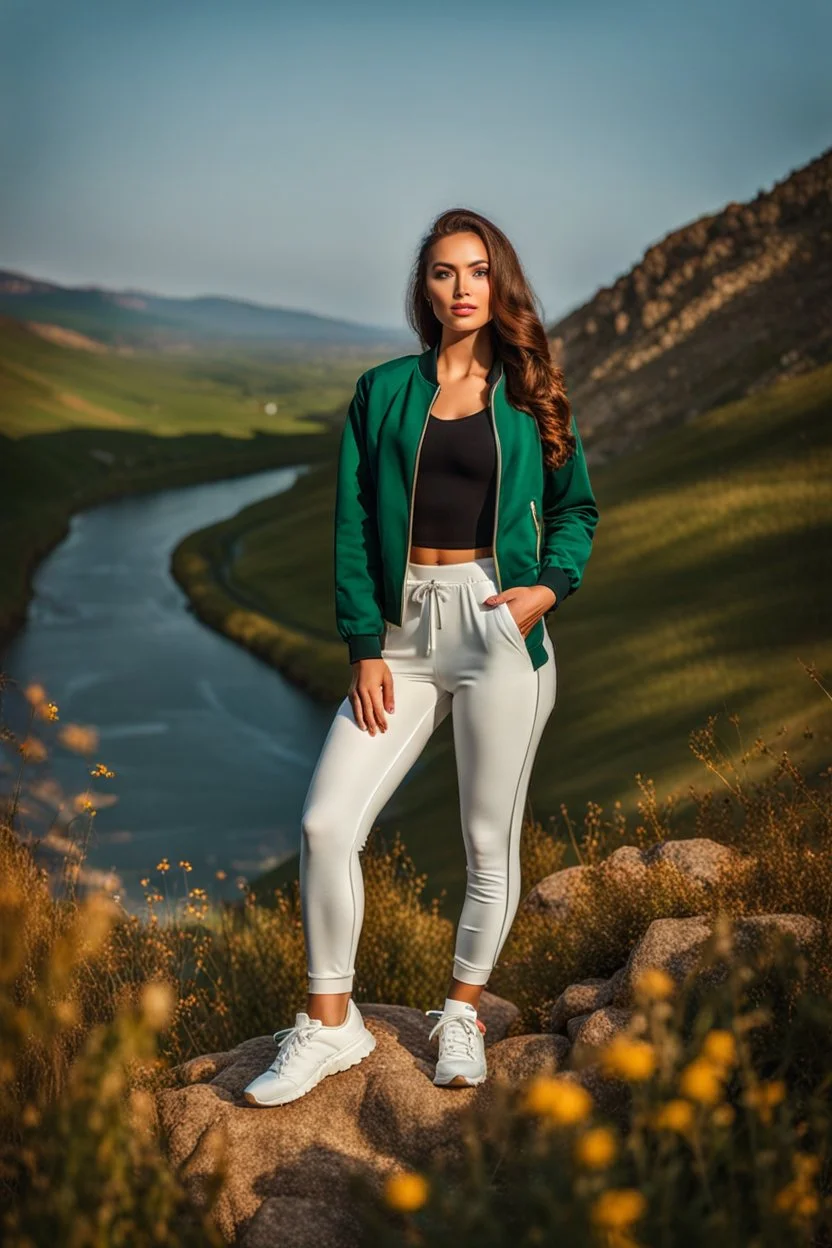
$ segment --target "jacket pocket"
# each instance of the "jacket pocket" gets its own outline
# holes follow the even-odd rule
[[[539,565],[540,559],[541,539],[542,533],[535,500],[532,498],[529,504],[534,525],[536,538],[536,560]]]

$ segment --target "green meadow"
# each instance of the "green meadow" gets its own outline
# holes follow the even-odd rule
[[[328,449],[359,372],[375,361],[343,352],[306,359],[272,357],[256,352],[114,352],[72,348],[50,341],[3,317],[0,329],[0,643],[19,624],[26,604],[28,577],[38,560],[65,535],[70,514],[106,499],[140,491],[190,484],[331,456]],[[277,405],[274,414],[267,413],[266,404]]]
[[[700,783],[703,768],[694,751],[696,735],[716,715],[716,737],[735,760],[758,738],[775,739],[795,751],[810,774],[829,757],[829,742],[819,727],[826,703],[807,671],[813,664],[827,677],[832,661],[832,489],[832,366],[698,416],[693,422],[654,436],[637,452],[591,470],[601,517],[584,582],[549,624],[558,660],[560,693],[536,760],[530,791],[530,813],[569,838],[562,802],[572,823],[642,812],[648,823],[652,798],[638,777],[652,777],[657,801],[674,800],[682,820],[691,808],[689,786]],[[331,590],[334,462],[303,476],[291,490],[187,539],[176,556],[184,584],[191,570],[207,618],[292,672],[293,678],[336,703],[350,685],[345,649],[335,631]],[[433,892],[446,887],[450,901],[460,902],[465,874],[449,716],[378,822],[400,831]],[[257,883],[263,890],[289,881],[298,868],[296,855]]]

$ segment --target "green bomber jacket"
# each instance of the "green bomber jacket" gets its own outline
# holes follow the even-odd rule
[[[437,381],[438,345],[419,353],[398,357],[369,369],[359,377],[342,432],[337,468],[334,534],[335,601],[337,630],[349,649],[349,660],[381,656],[387,623],[402,625],[419,455],[430,411],[441,388]],[[490,412],[497,453],[497,485],[492,550],[499,589],[545,583],[557,596],[547,616],[581,585],[599,516],[573,412],[571,428],[576,440],[576,450],[558,470],[546,469],[537,420],[511,405],[506,397],[503,362],[496,356],[488,376]],[[542,616],[524,637],[531,665],[535,670],[548,661]]]

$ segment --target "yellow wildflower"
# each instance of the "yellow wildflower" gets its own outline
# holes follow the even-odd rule
[[[737,1059],[736,1040],[730,1031],[722,1029],[712,1029],[705,1035],[702,1046],[701,1055],[717,1066],[729,1067],[735,1064]]]
[[[767,1126],[770,1122],[772,1115],[771,1111],[773,1106],[781,1102],[785,1096],[785,1083],[781,1080],[766,1081],[746,1089],[744,1096],[744,1102],[747,1106],[756,1110],[760,1118]]]
[[[631,1081],[644,1081],[652,1075],[656,1065],[656,1056],[654,1048],[649,1042],[621,1035],[614,1037],[600,1052],[600,1063],[607,1074],[616,1075]]]
[[[664,970],[658,967],[647,967],[636,976],[633,987],[636,995],[644,999],[664,999],[671,995],[675,987],[675,983],[671,976]]]
[[[561,1076],[538,1075],[531,1080],[525,1092],[524,1105],[528,1111],[550,1119],[559,1124],[571,1124],[584,1120],[592,1110],[592,1098],[588,1091],[579,1083]]]
[[[719,1101],[722,1095],[722,1086],[721,1082],[722,1070],[706,1059],[699,1057],[690,1062],[681,1072],[679,1084],[681,1093],[694,1101],[709,1104],[714,1104]]]
[[[588,1130],[579,1137],[575,1145],[575,1156],[577,1161],[585,1167],[593,1169],[601,1169],[607,1167],[613,1159],[617,1150],[616,1138],[612,1130],[606,1127],[600,1126]]]
[[[683,1133],[689,1129],[693,1121],[693,1107],[690,1101],[680,1098],[674,1098],[659,1107],[656,1111],[653,1118],[653,1125],[658,1128]]]
[[[44,761],[48,755],[47,749],[43,742],[38,738],[31,736],[27,736],[20,744],[18,748],[20,753],[28,762],[35,763]]]
[[[733,1107],[725,1102],[716,1106],[711,1115],[711,1119],[714,1124],[718,1126],[729,1126],[735,1119],[735,1111]]]
[[[141,996],[141,1006],[144,1019],[153,1030],[160,1031],[166,1026],[173,1012],[175,1005],[175,999],[173,989],[166,981],[155,980],[149,982],[144,986]]]
[[[609,1230],[620,1230],[630,1225],[643,1215],[646,1208],[646,1201],[642,1193],[635,1189],[619,1188],[621,1189],[609,1189],[601,1193],[592,1207],[591,1217],[594,1224]]]
[[[387,1204],[398,1211],[407,1212],[415,1211],[425,1203],[428,1195],[428,1185],[424,1176],[416,1172],[408,1171],[400,1171],[388,1176],[384,1185],[384,1197]]]

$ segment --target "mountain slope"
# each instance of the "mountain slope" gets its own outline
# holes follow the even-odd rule
[[[780,377],[802,373],[832,359],[832,148],[745,204],[736,203],[675,230],[649,248],[635,266],[548,330],[554,355],[565,371],[569,397],[592,449],[591,462],[596,463],[640,445],[652,430],[677,424],[722,403],[758,392]]]

